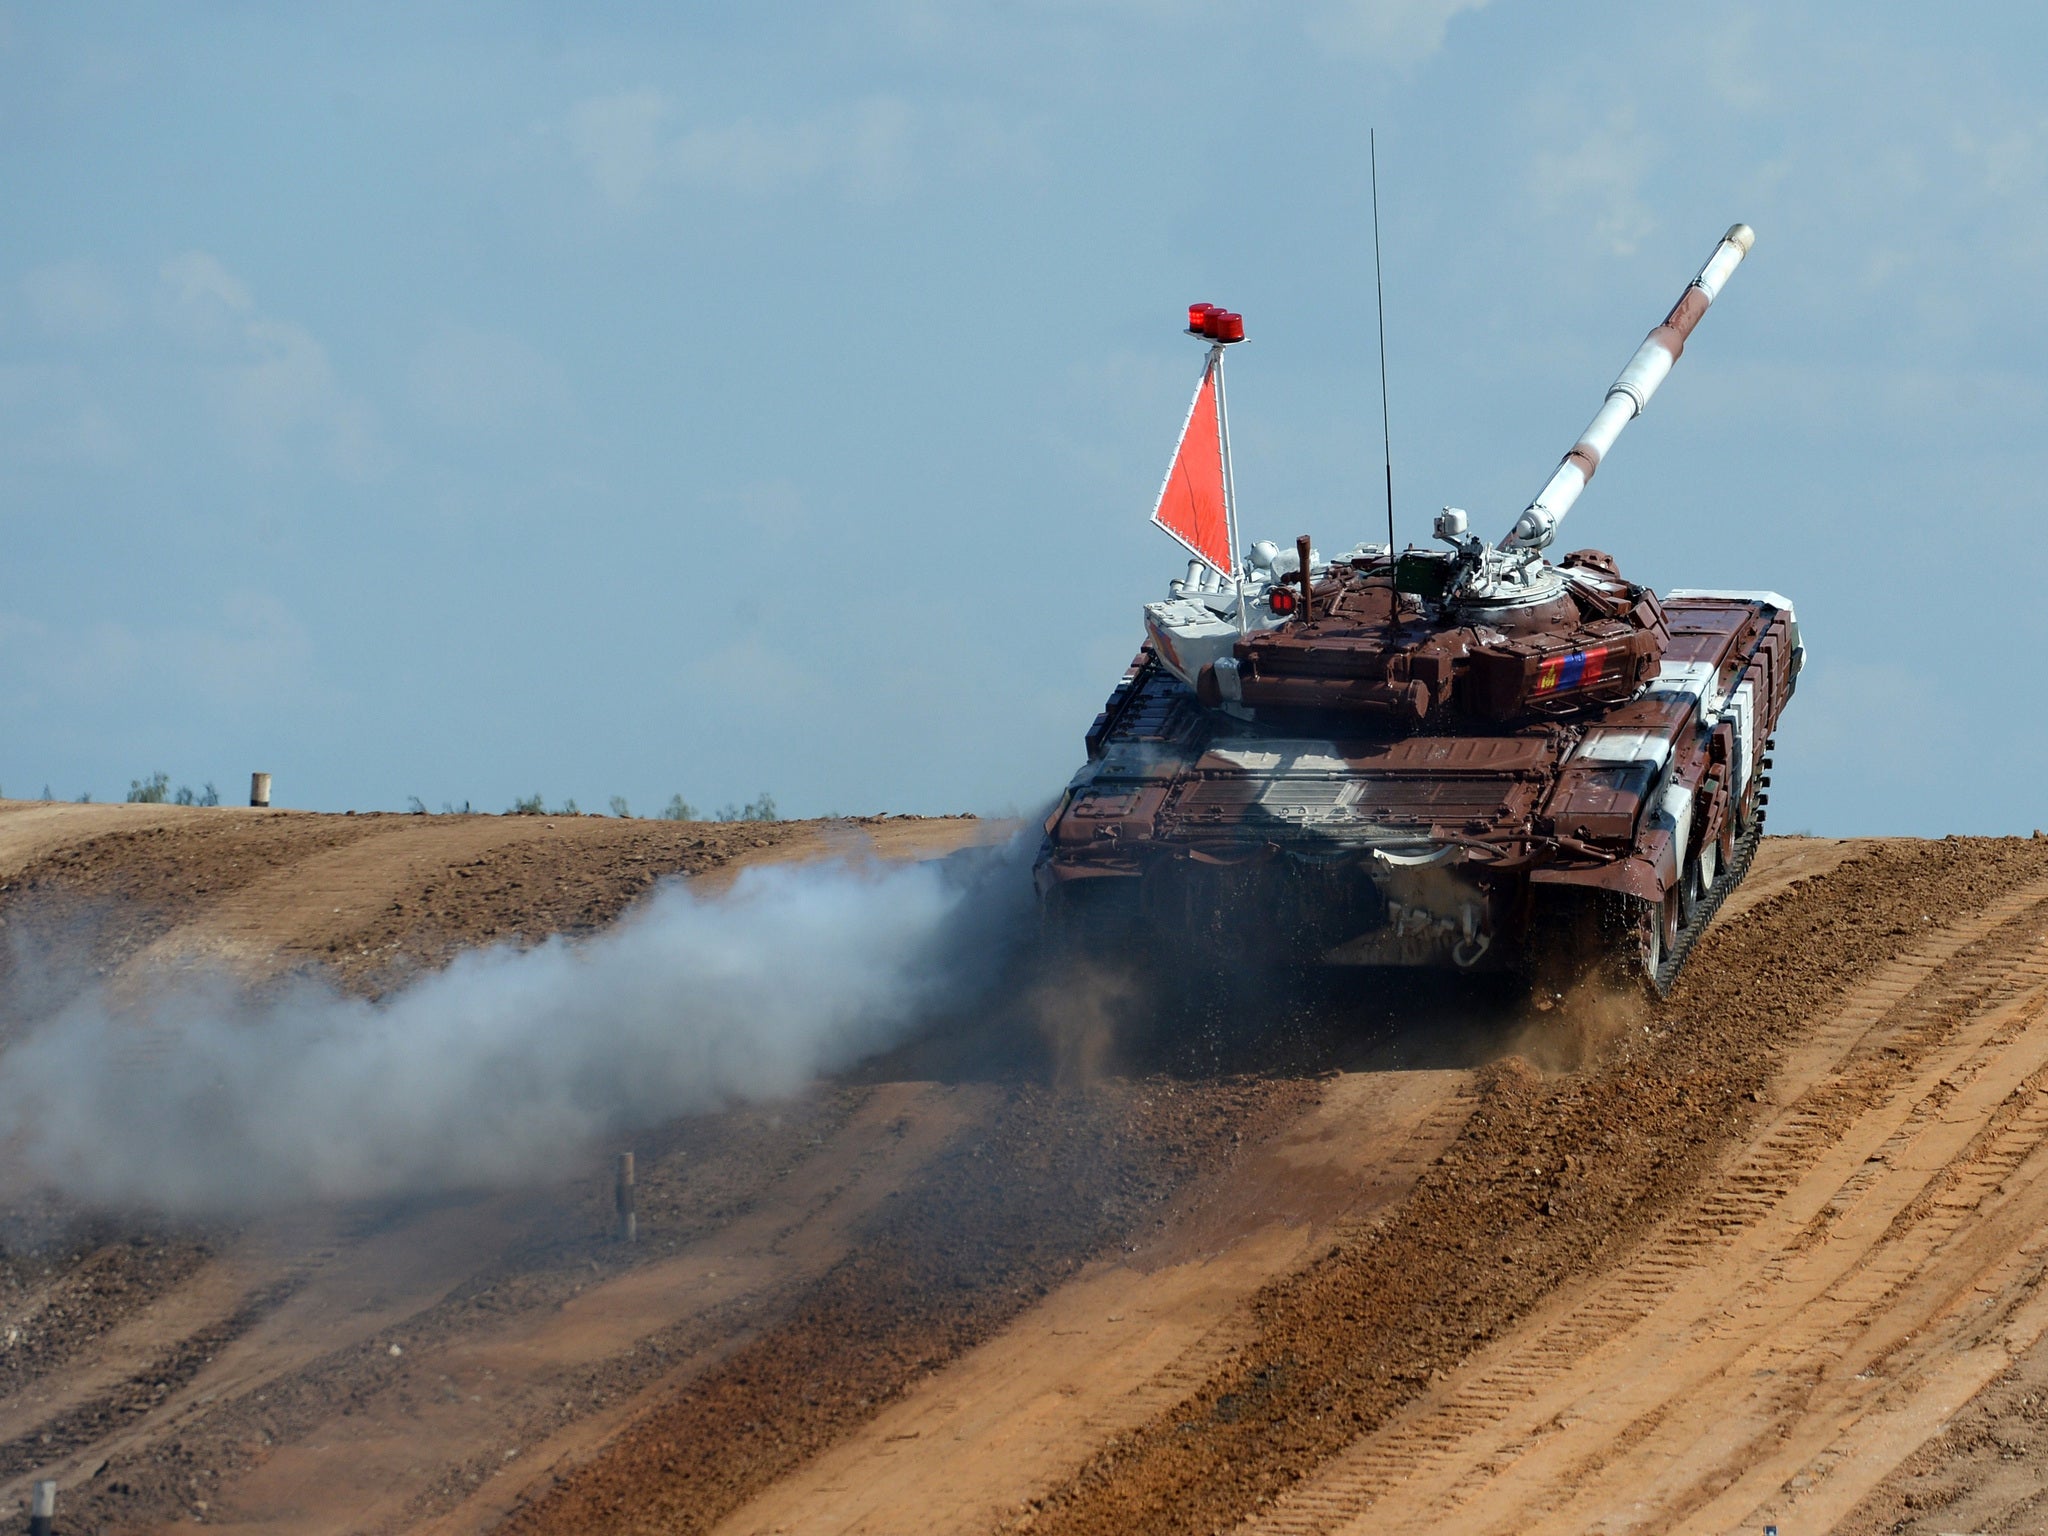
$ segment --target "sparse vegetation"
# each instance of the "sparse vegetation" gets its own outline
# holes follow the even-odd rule
[[[710,816],[679,794],[672,795],[666,807],[657,813],[659,819],[677,822],[708,820],[723,822],[775,822],[782,819],[773,796],[765,790],[744,805],[729,803]],[[549,810],[542,794],[517,798],[504,814],[538,816],[579,816],[584,814],[573,797],[565,798],[556,809]],[[608,798],[609,813],[616,818],[631,819],[634,815],[625,796],[613,795]],[[443,801],[441,814],[474,814],[471,803],[466,801],[459,805]],[[428,814],[428,808],[419,796],[410,796],[407,802],[408,814]]]
[[[574,798],[566,798],[557,809],[551,812],[546,808],[543,796],[537,793],[531,796],[517,799],[506,814],[519,815],[539,815],[578,816],[582,814]],[[466,801],[464,811],[468,808]]]
[[[133,780],[126,797],[127,803],[155,804],[171,803],[180,806],[217,807],[220,803],[219,791],[211,781],[206,782],[202,790],[194,791],[189,785],[181,785],[174,791],[169,790],[169,779],[166,773],[158,772],[141,779]],[[88,792],[78,796],[78,803],[91,803],[92,796]],[[45,786],[43,798],[50,799],[49,788]]]
[[[707,819],[719,822],[775,822],[782,819],[773,796],[765,790],[743,806],[729,803],[710,816],[676,793],[658,814],[660,820],[687,822]],[[158,773],[132,782],[127,800],[137,803],[164,803],[167,799],[178,805],[219,806],[219,790],[210,780],[199,793],[183,785],[170,792],[168,774]],[[551,812],[542,794],[518,797],[503,814],[531,816],[583,816],[575,797],[567,797]],[[613,795],[607,799],[611,816],[630,820],[634,815],[625,796]],[[439,814],[458,815],[477,814],[467,799],[459,804],[444,800]],[[405,811],[412,815],[432,814],[422,796],[407,796]],[[81,793],[76,803],[92,803],[91,793]],[[45,785],[43,799],[51,799],[49,787]]]
[[[746,822],[775,822],[781,819],[772,795],[764,791],[745,805],[727,804],[708,819],[723,823]],[[700,810],[677,793],[659,814],[660,819],[680,822],[707,819]],[[623,800],[614,798],[614,813],[623,814]]]

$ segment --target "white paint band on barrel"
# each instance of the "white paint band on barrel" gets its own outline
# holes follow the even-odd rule
[[[1543,548],[1552,541],[1557,527],[1582,492],[1626,424],[1640,414],[1674,367],[1689,335],[1753,245],[1755,232],[1745,224],[1736,224],[1725,235],[1662,323],[1647,337],[1612,384],[1599,410],[1563,461],[1499,545],[1502,550]]]

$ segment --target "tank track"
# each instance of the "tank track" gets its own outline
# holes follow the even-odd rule
[[[1710,924],[1723,900],[1744,878],[1763,834],[1764,810],[1759,806],[1746,829],[1739,835],[1730,857],[1702,900],[1697,903],[1690,921],[1681,926],[1675,943],[1655,969],[1643,971],[1644,979],[1659,1000],[1668,997],[1691,950]]]

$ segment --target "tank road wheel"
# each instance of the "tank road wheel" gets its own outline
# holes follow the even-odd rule
[[[1664,893],[1661,903],[1641,902],[1639,952],[1642,976],[1654,995],[1660,998],[1666,994],[1675,974],[1682,923],[1681,911],[1683,878]]]
[[[1677,920],[1679,928],[1688,929],[1694,924],[1710,894],[1714,856],[1714,845],[1710,843],[1703,849],[1700,857],[1687,863],[1678,882]],[[1665,948],[1668,955],[1675,946],[1675,940]]]

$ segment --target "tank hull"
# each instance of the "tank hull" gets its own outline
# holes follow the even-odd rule
[[[1765,815],[1770,740],[1804,659],[1792,606],[1774,594],[1678,593],[1662,601],[1671,637],[1653,676],[1628,698],[1592,709],[1502,721],[1440,716],[1413,730],[1352,713],[1229,709],[1206,705],[1147,641],[1088,734],[1087,759],[1048,820],[1035,874],[1049,918],[1113,947],[1141,943],[1185,956],[1250,958],[1262,963],[1543,970],[1617,955],[1660,991],[1668,987],[1714,907],[1741,876]]]

